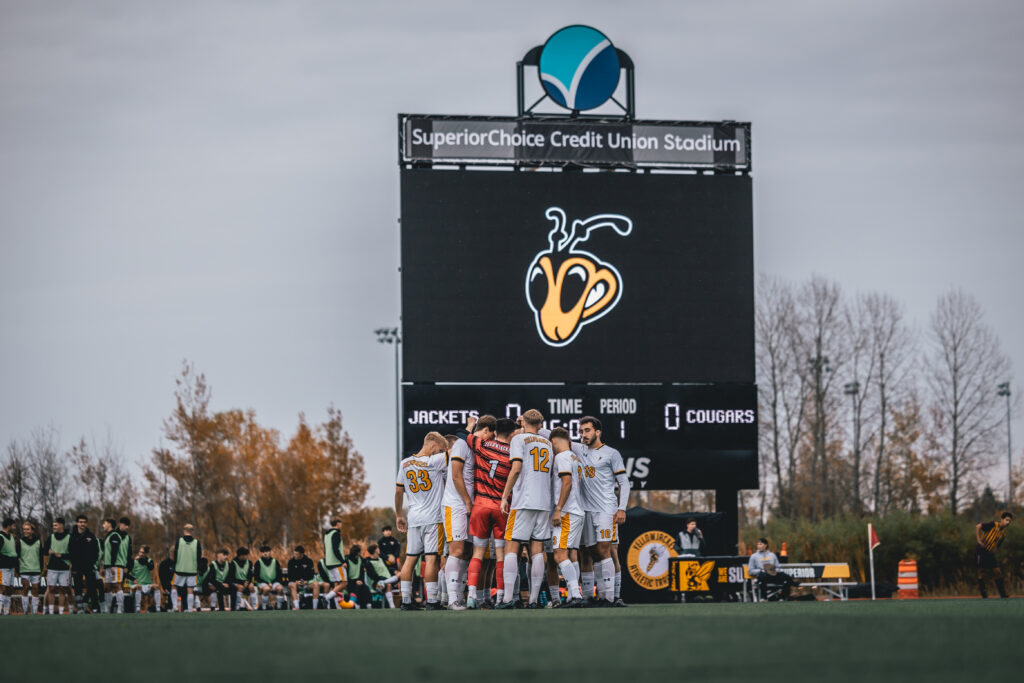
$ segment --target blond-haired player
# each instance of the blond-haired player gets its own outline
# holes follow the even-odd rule
[[[518,575],[518,558],[521,544],[529,544],[530,565],[529,572],[530,581],[529,608],[539,608],[538,599],[544,575],[544,542],[550,535],[551,484],[554,454],[550,441],[537,433],[543,423],[543,416],[539,411],[532,409],[522,414],[519,421],[523,432],[513,435],[510,445],[511,470],[501,499],[501,511],[508,514],[505,537],[505,555],[503,568],[507,602],[497,605],[495,609],[508,609],[515,605],[516,593],[512,589]]]
[[[420,451],[400,463],[396,480],[395,503],[398,531],[407,533],[406,559],[400,574],[400,580],[403,610],[418,609],[412,601],[412,583],[414,567],[420,554],[424,556],[421,570],[426,592],[426,610],[442,609],[438,603],[438,556],[443,548],[442,504],[447,466],[447,439],[437,432],[431,432],[426,435]],[[408,495],[409,514],[408,520],[402,515],[404,499]]]
[[[566,582],[568,599],[562,607],[582,607],[583,603],[579,580],[578,550],[585,519],[581,498],[581,479],[583,475],[583,461],[573,452],[569,432],[560,427],[553,430],[549,437],[555,453],[554,470],[557,476],[552,485],[552,498],[551,533],[554,559]]]

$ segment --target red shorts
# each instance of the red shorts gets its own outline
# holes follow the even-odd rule
[[[475,503],[472,509],[469,524],[469,535],[478,538],[487,538],[504,539],[507,515],[503,514],[497,504],[487,503]]]

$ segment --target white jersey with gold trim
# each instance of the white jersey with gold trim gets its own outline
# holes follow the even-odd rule
[[[462,439],[458,439],[451,448],[448,457],[448,471],[446,475],[443,505],[454,508],[464,508],[464,503],[453,482],[453,476],[452,461],[459,460],[463,462],[462,478],[471,501],[474,495],[473,469],[475,460],[466,441]]]
[[[582,517],[585,511],[583,507],[581,496],[581,477],[583,473],[584,462],[570,450],[559,453],[555,456],[555,475],[552,479],[552,501],[551,505],[552,511],[557,505],[561,494],[563,474],[569,474],[571,478],[571,488],[567,499],[562,509],[563,513],[568,513]]]
[[[444,497],[445,481],[447,466],[447,455],[442,453],[427,457],[412,456],[403,460],[400,464],[395,484],[405,489],[405,501],[408,508],[408,527],[416,527],[428,524],[439,524],[443,521],[442,502]]]
[[[584,476],[582,484],[582,504],[586,512],[613,514],[619,509],[619,498],[616,494],[617,476],[625,473],[625,468],[620,452],[606,444],[596,449],[573,443],[573,450],[584,463]]]
[[[522,433],[513,437],[510,443],[510,462],[522,461],[522,469],[513,487],[510,508],[514,510],[522,509],[535,510],[550,510],[550,497],[552,474],[554,467],[553,449],[549,440],[538,434]]]

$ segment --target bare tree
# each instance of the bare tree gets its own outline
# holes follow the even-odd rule
[[[847,360],[845,320],[841,290],[837,284],[815,275],[810,281],[799,289],[796,296],[797,311],[792,338],[795,370],[801,377],[810,398],[808,425],[811,439],[809,513],[812,517],[827,516],[836,511],[835,486],[830,468],[829,435],[834,426],[829,419],[837,411],[837,400],[834,389],[835,377]]]
[[[846,310],[846,328],[849,334],[848,343],[849,360],[845,374],[848,381],[844,384],[844,395],[850,396],[853,425],[851,436],[851,459],[849,465],[850,476],[846,490],[851,511],[858,514],[863,510],[862,496],[863,476],[863,452],[875,435],[871,427],[874,421],[873,406],[869,399],[873,396],[873,380],[877,370],[877,357],[874,351],[868,298],[861,295]]]
[[[933,348],[928,375],[928,381],[932,394],[933,431],[936,442],[947,458],[948,496],[950,510],[955,515],[969,488],[976,483],[975,477],[992,463],[992,446],[999,438],[1003,417],[995,387],[1009,376],[1010,362],[1001,350],[997,337],[983,321],[983,310],[974,298],[960,290],[953,290],[941,297],[931,319],[931,333]]]
[[[7,447],[7,456],[0,472],[0,502],[3,506],[4,516],[10,516],[18,520],[24,520],[32,518],[36,510],[36,499],[31,464],[31,453],[28,445],[12,438]]]
[[[903,306],[889,295],[872,292],[863,299],[864,322],[867,327],[868,339],[873,359],[874,372],[871,381],[878,422],[875,432],[877,436],[872,489],[872,508],[876,514],[884,511],[881,496],[882,473],[886,470],[888,421],[893,406],[906,400],[914,391],[911,373],[914,368],[913,355],[915,347],[914,336],[904,320]]]
[[[101,518],[123,513],[131,508],[134,498],[134,489],[131,478],[125,467],[122,451],[109,428],[103,441],[97,442],[94,437],[90,446],[83,437],[68,453],[67,458],[74,468],[75,480],[79,486],[78,494],[84,497],[78,502],[79,508],[91,510]]]
[[[31,433],[28,444],[34,488],[39,510],[45,525],[49,526],[54,519],[67,511],[69,502],[69,484],[66,465],[60,451],[59,436],[55,428],[51,427],[38,428]]]

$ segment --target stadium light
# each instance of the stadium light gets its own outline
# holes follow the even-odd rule
[[[859,460],[860,450],[860,419],[859,412],[857,408],[857,397],[859,393],[861,384],[857,381],[844,384],[844,394],[850,396],[851,400],[853,415],[853,443],[855,459]],[[857,488],[855,500],[859,501],[859,481],[854,483]]]
[[[399,363],[400,354],[399,349],[402,340],[397,327],[393,328],[379,328],[374,331],[378,343],[393,345],[395,352],[395,398],[396,420],[396,462],[401,462],[403,449],[402,436],[401,386]]]
[[[1011,419],[1011,405],[1010,401],[1011,391],[1009,382],[1004,382],[997,385],[997,395],[1006,397],[1007,417],[1006,416],[1007,433],[1008,473],[1008,487],[1007,504],[1008,508],[1012,508],[1013,502],[1012,469]]]

